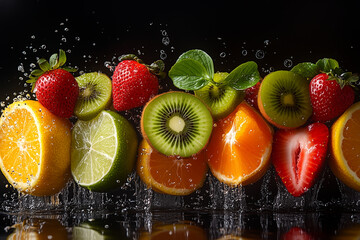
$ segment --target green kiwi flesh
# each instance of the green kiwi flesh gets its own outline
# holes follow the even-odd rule
[[[277,125],[286,128],[295,128],[305,124],[312,113],[312,109],[309,92],[309,81],[298,74],[288,71],[276,71],[267,75],[262,82],[259,92],[259,97],[261,97],[262,108],[263,108],[267,116]]]
[[[225,85],[221,85],[221,83],[229,74],[225,72],[218,72],[214,74],[214,81],[220,84],[216,85],[211,83],[202,88],[198,90],[194,91],[195,95],[204,101],[208,105],[215,120],[218,120],[225,117],[231,113],[241,101],[243,101],[245,96],[245,92],[243,91],[236,90],[230,87]]]
[[[157,96],[148,102],[143,111],[141,121],[141,130],[144,137],[153,148],[164,155],[171,156],[189,157],[201,151],[207,144],[211,134],[213,126],[213,118],[207,106],[199,99],[194,95],[182,92],[169,92]]]
[[[92,72],[90,73],[86,73],[75,78],[79,86],[79,96],[75,107],[74,114],[76,116],[81,120],[89,120],[97,116],[98,112],[99,113],[110,105],[111,101],[112,86],[111,79],[106,75],[102,73],[96,72]]]

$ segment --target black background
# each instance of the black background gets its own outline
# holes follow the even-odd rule
[[[102,71],[111,75],[104,66],[104,61],[111,61],[112,57],[141,50],[144,60],[150,62],[159,58],[161,49],[168,55],[165,61],[168,70],[180,53],[193,48],[203,49],[213,57],[216,71],[229,71],[246,60],[256,60],[260,69],[284,69],[284,59],[290,59],[294,64],[305,61],[315,61],[323,57],[331,57],[337,59],[342,67],[350,71],[359,72],[359,15],[360,5],[358,1],[351,3],[344,1],[211,1],[204,2],[188,1],[149,2],[125,1],[81,1],[17,0],[0,0],[0,19],[1,35],[0,40],[1,54],[0,60],[1,100],[23,88],[23,82],[18,78],[26,78],[26,73],[30,73],[30,63],[36,63],[36,57],[49,57],[51,53],[57,52],[59,48],[70,49],[69,62],[84,71]],[[164,45],[161,41],[165,31],[170,40],[170,45]],[[255,59],[256,50],[264,50],[265,58]],[[241,53],[244,48],[248,53],[245,57]],[[23,73],[17,69],[22,64],[24,69]],[[227,53],[225,58],[220,57],[221,52]],[[47,50],[41,50],[40,45],[45,45]],[[76,41],[74,37],[80,37],[80,41]],[[60,40],[66,37],[66,43]],[[33,52],[34,47],[40,51]]]
[[[31,64],[36,62],[37,57],[48,57],[60,48],[71,51],[68,55],[68,62],[80,70],[75,76],[82,72],[101,71],[111,76],[111,71],[103,65],[106,60],[116,64],[118,55],[141,52],[141,58],[149,63],[158,59],[163,51],[167,54],[165,61],[167,71],[182,52],[195,48],[203,49],[212,56],[217,71],[229,71],[246,60],[256,60],[263,76],[269,70],[290,69],[283,64],[286,59],[290,59],[294,64],[306,61],[314,62],[323,57],[336,58],[344,69],[355,72],[360,72],[359,50],[360,46],[359,35],[359,2],[348,3],[344,1],[232,1],[194,2],[181,1],[155,2],[117,1],[92,1],[0,0],[0,100],[9,103],[16,94],[30,86],[24,87],[26,76],[32,69]],[[264,51],[265,56],[260,59],[255,58],[258,50]],[[170,41],[168,45],[162,43],[163,37],[169,37]],[[247,51],[246,57],[242,54],[243,50]],[[43,44],[46,49],[40,49]],[[224,52],[226,57],[220,57]]]

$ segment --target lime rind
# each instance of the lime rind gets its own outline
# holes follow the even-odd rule
[[[120,186],[125,182],[127,177],[133,169],[137,150],[137,136],[134,128],[126,119],[115,112],[104,110],[95,118],[89,121],[77,121],[73,129],[72,134],[71,165],[71,171],[75,181],[81,186],[89,189],[93,191],[97,191],[104,192],[112,190]]]

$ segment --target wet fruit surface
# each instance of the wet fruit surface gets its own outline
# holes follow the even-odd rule
[[[184,158],[173,156],[166,156],[153,150],[147,142],[143,140],[140,145],[139,149],[137,167],[137,172],[143,182],[149,187],[159,192],[174,195],[187,195],[193,192],[197,189],[201,187],[204,181],[207,170],[207,165],[204,151],[194,156],[188,158]]]
[[[259,113],[246,103],[242,102],[229,116],[215,123],[212,137],[206,150],[209,166],[213,174],[221,181],[230,185],[237,185],[241,184],[245,185],[254,182],[263,176],[267,169],[270,163],[270,157],[272,146],[272,129],[266,122]]]
[[[4,111],[0,121],[0,166],[3,173],[10,183],[17,189],[28,194],[39,195],[51,195],[56,193],[64,187],[69,178],[70,168],[70,146],[71,136],[70,129],[71,125],[69,121],[58,117],[51,113],[37,101],[27,100],[28,101],[15,102]]]

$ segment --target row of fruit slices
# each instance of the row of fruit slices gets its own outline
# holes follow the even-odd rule
[[[278,71],[270,73],[262,81],[255,62],[249,62],[242,64],[229,73],[215,73],[212,58],[201,50],[191,50],[181,55],[169,71],[169,76],[177,88],[188,91],[194,91],[195,95],[182,92],[170,92],[158,95],[159,86],[158,77],[163,77],[165,68],[163,61],[157,61],[150,65],[146,65],[134,55],[125,55],[115,69],[111,80],[104,84],[81,81],[81,76],[76,79],[70,73],[73,69],[63,66],[67,60],[65,54],[61,49],[59,54],[51,55],[49,62],[43,59],[38,60],[40,68],[31,73],[29,82],[33,83],[38,101],[52,113],[62,118],[69,118],[74,115],[79,119],[86,121],[92,119],[105,108],[112,108],[118,112],[145,105],[142,114],[141,129],[144,139],[139,145],[137,171],[142,181],[155,190],[165,194],[182,195],[189,194],[202,186],[208,167],[218,180],[233,186],[252,184],[263,176],[272,162],[279,176],[290,193],[295,196],[300,196],[310,188],[323,167],[328,149],[329,135],[328,127],[338,117],[331,130],[331,154],[330,165],[338,178],[355,190],[360,191],[359,154],[360,103],[354,103],[355,95],[352,87],[358,80],[357,76],[341,70],[334,59],[322,59],[315,63],[302,63],[297,65],[290,71]]]

